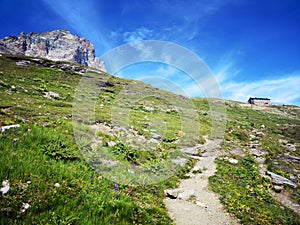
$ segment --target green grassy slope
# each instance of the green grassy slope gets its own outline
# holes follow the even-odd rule
[[[19,56],[1,55],[0,60],[0,126],[20,124],[19,128],[12,128],[0,134],[0,181],[8,180],[12,189],[0,197],[0,224],[173,224],[167,213],[163,201],[164,195],[163,190],[175,186],[188,169],[192,162],[168,179],[155,185],[141,186],[117,184],[107,179],[100,173],[96,173],[84,159],[73,137],[72,116],[72,108],[75,89],[81,78],[80,74],[60,66],[66,63],[43,60],[42,66],[30,58]],[[114,77],[101,72],[97,78],[99,82],[103,81],[100,94],[96,96],[95,121],[106,124],[112,124],[111,111],[112,106],[116,106],[117,110],[130,110],[130,120],[135,131],[146,138],[150,138],[153,126],[157,127],[164,122],[166,129],[163,141],[155,151],[138,151],[120,143],[111,149],[118,159],[139,165],[147,165],[178,154],[178,133],[181,129],[181,116],[178,110],[171,108],[171,103],[156,96],[175,96],[139,82],[141,89],[150,90],[156,95],[140,99],[133,105],[127,102],[120,104],[114,104],[124,86],[128,85],[131,81]],[[291,168],[300,170],[299,165],[288,161],[289,166],[280,164],[272,165],[278,156],[287,150],[278,143],[278,139],[285,139],[297,145],[297,151],[292,154],[299,155],[299,133],[300,121],[283,116],[240,107],[238,103],[230,103],[227,107],[227,125],[223,150],[228,153],[233,146],[238,146],[246,151],[252,129],[251,122],[258,129],[262,123],[267,127],[262,140],[263,148],[270,153],[267,157],[267,165],[270,170],[288,176],[294,173]],[[222,195],[228,210],[236,214],[242,214],[245,223],[254,223],[261,222],[282,224],[286,221],[291,224],[299,223],[299,217],[278,204],[274,202],[271,208],[265,207],[263,220],[258,219],[261,209],[253,206],[263,204],[261,199],[251,198],[251,203],[245,201],[253,193],[238,188],[240,178],[232,178],[248,175],[247,166],[253,168],[252,176],[256,177],[256,167],[250,156],[246,156],[242,164],[232,168],[223,161],[218,161],[218,173],[211,180],[212,189]],[[192,125],[200,127],[200,136],[194,140],[189,140],[191,145],[204,141],[203,136],[210,134],[211,122],[209,102],[205,99],[193,99],[199,118],[199,123]],[[259,186],[261,194],[269,200],[270,181],[257,180],[246,185]],[[108,141],[114,140],[113,136],[99,132],[105,146]],[[237,193],[230,199],[222,193],[229,187]],[[288,190],[294,199],[299,202],[299,189]],[[45,93],[54,92],[59,96],[45,97]],[[24,60],[31,61],[28,65],[15,64]],[[246,204],[252,209],[244,209],[240,206]],[[232,203],[239,201],[241,205]],[[24,203],[30,204],[28,209]],[[270,214],[271,210],[277,213]]]

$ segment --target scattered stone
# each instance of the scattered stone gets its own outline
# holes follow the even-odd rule
[[[201,167],[199,166],[195,166],[192,170],[191,172],[194,173],[201,173],[202,171]]]
[[[207,206],[201,202],[200,201],[196,201],[195,204],[201,207],[208,208],[208,206]]]
[[[285,188],[282,186],[278,185],[274,185],[273,188],[274,191],[278,193],[279,193]]]
[[[4,195],[11,189],[10,184],[8,180],[4,180],[2,183],[2,187],[3,186],[0,190],[2,193],[2,195]]]
[[[26,60],[23,60],[16,62],[16,65],[19,66],[26,66],[31,64],[30,61]]]
[[[297,150],[295,145],[291,144],[287,144],[286,146],[287,150],[291,152],[295,152]]]
[[[181,191],[182,192],[184,191],[181,189],[166,189],[168,190],[164,190],[165,196],[172,199],[176,199]]]
[[[113,141],[108,141],[107,143],[109,147],[112,147],[116,145],[117,144]]]
[[[117,167],[119,165],[118,161],[110,160],[101,160],[101,163],[110,167]]]
[[[164,192],[166,196],[167,197],[173,199],[177,199],[177,198],[179,199],[186,200],[193,196],[195,196],[195,190],[191,189],[191,190],[173,189],[167,189],[169,190],[165,190]]]
[[[153,139],[161,141],[162,139],[162,137],[157,134],[153,134],[152,139]]]
[[[4,132],[9,129],[17,127],[20,127],[20,124],[16,124],[12,125],[2,126],[0,129],[1,132]]]
[[[230,151],[231,154],[236,156],[239,157],[244,157],[245,155],[245,154],[241,148],[236,146],[233,146]]]
[[[256,136],[252,134],[249,135],[249,136],[252,141],[254,138],[256,138]]]
[[[28,203],[23,203],[22,205],[21,212],[25,212],[30,206],[30,204]]]
[[[61,186],[59,183],[55,183],[54,186],[58,188],[62,187]]]
[[[256,149],[260,147],[260,144],[258,143],[252,143],[248,145],[251,149]]]
[[[290,174],[290,180],[294,182],[296,182],[296,177],[292,174]]]
[[[219,159],[223,159],[223,160],[235,165],[238,164],[238,160],[233,158],[223,157],[225,158],[221,158]]]
[[[155,109],[152,107],[144,106],[144,109],[147,111],[153,111]]]
[[[264,155],[267,155],[268,153],[268,152],[257,150],[259,149],[254,149],[250,151],[252,152],[251,153],[253,156],[260,157]]]
[[[285,158],[291,160],[291,161],[300,163],[300,157],[294,156],[288,155],[290,154],[285,153],[284,156]]]
[[[297,188],[297,184],[290,180],[277,174],[267,171],[267,175],[271,176],[272,180],[272,183],[276,185],[287,185],[293,188]]]
[[[173,162],[175,164],[182,166],[182,167],[186,164],[187,160],[186,158],[181,158],[177,159],[172,159],[171,162]]]
[[[257,163],[261,164],[265,162],[266,159],[262,157],[256,157],[255,159]]]
[[[188,200],[190,197],[195,196],[195,190],[191,189],[192,190],[186,190],[180,193],[179,193],[178,197],[179,199]]]
[[[235,159],[231,158],[228,158],[228,162],[235,165],[238,164],[239,161]]]
[[[159,143],[161,142],[156,139],[151,138],[151,139],[147,141],[147,144],[151,145],[152,144],[157,145],[161,144]]]
[[[283,144],[283,145],[287,145],[288,143],[288,141],[283,139],[279,139],[279,142]]]
[[[50,99],[55,98],[59,98],[60,97],[58,93],[50,91],[49,92],[45,92],[44,95],[44,97]]]

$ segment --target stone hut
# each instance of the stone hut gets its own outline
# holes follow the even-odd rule
[[[256,98],[256,97],[254,98],[250,97],[248,101],[249,104],[264,106],[267,106],[271,105],[270,99],[268,98]]]

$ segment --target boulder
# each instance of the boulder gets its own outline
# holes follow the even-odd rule
[[[274,173],[268,171],[266,172],[272,179],[272,183],[276,185],[287,185],[293,188],[297,188],[297,184],[294,182],[286,178]]]
[[[274,185],[273,188],[274,191],[278,193],[279,193],[284,189],[283,186],[278,185]]]
[[[167,198],[168,197],[172,199],[178,199],[176,198],[186,200],[193,196],[195,196],[195,190],[191,189],[192,190],[175,189],[167,189],[169,190],[165,190],[164,192]]]

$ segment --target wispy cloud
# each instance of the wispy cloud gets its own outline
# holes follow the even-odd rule
[[[125,30],[121,28],[117,30],[113,30],[108,33],[108,38],[113,42],[119,44],[124,44],[136,42],[144,40],[159,39],[157,32],[149,28],[143,27],[145,26],[141,26],[139,27],[126,30]]]
[[[244,81],[239,81],[242,79],[236,79],[239,77],[245,77],[245,74],[242,74],[243,70],[238,68],[236,60],[238,53],[233,51],[226,54],[220,59],[218,64],[215,69],[215,77],[218,81],[220,86],[223,93],[224,98],[231,100],[235,100],[244,102],[248,100],[249,97],[266,97],[271,98],[272,102],[278,103],[289,104],[293,104],[300,105],[300,70],[293,73],[285,73],[277,74],[277,76],[269,79],[263,79],[261,76],[251,77],[252,80]]]
[[[151,39],[153,36],[153,31],[144,27],[139,27],[141,28],[138,28],[133,31],[129,31],[125,32],[122,34],[124,42],[127,43],[129,43],[144,40]]]
[[[239,83],[235,82],[226,82],[221,85],[224,96],[229,99],[241,101],[247,101],[249,97],[266,97],[271,98],[272,102],[280,103],[299,104],[300,94],[300,72],[296,73],[290,74],[282,78],[277,79],[261,80],[256,81],[252,82],[243,82]]]

